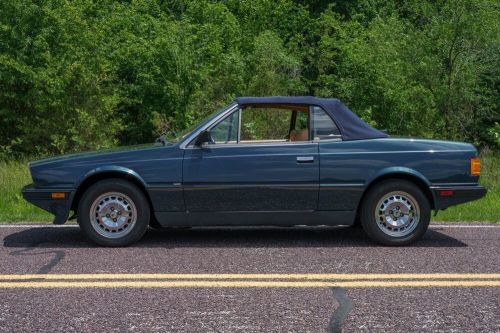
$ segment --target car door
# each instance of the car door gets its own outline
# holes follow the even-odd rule
[[[250,133],[259,132],[259,128],[249,128],[250,122],[245,122],[245,111],[240,109],[209,129],[214,142],[200,146],[192,145],[186,146],[183,165],[183,186],[186,206],[189,212],[275,212],[314,211],[317,207],[319,188],[319,169],[318,144],[308,138],[303,141],[290,141],[292,129],[287,128],[288,138],[283,139],[283,129],[278,129],[268,126],[267,130],[276,132],[280,140],[244,140]],[[248,119],[265,126],[267,122],[277,117],[266,119],[252,119]],[[285,126],[285,122],[281,121],[281,126]]]
[[[360,147],[364,143],[361,141],[342,141],[342,136],[337,126],[331,117],[321,107],[315,106],[312,109],[313,135],[314,141],[319,142],[319,149],[321,169],[320,178],[320,189],[318,205],[318,211],[355,211],[357,208],[364,190],[364,183],[360,180],[370,168],[370,161],[362,159],[359,155]]]

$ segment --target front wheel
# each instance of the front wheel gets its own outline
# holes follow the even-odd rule
[[[428,200],[418,186],[406,180],[386,180],[377,185],[368,192],[362,204],[361,211],[361,223],[364,230],[368,236],[380,243],[386,245],[407,245],[421,238],[427,230],[430,219],[430,205]]]
[[[98,182],[91,186],[83,195],[78,206],[78,222],[82,230],[87,237],[94,242],[102,246],[127,246],[139,240],[144,234],[148,226],[150,218],[150,211],[148,202],[141,190],[133,184],[121,179],[107,179]]]

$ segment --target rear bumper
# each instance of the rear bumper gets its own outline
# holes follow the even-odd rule
[[[67,189],[38,189],[31,184],[26,186],[22,190],[22,194],[25,200],[36,206],[49,212],[55,215],[53,223],[56,224],[63,224],[67,221],[71,207],[72,202],[75,191]],[[64,198],[62,199],[53,199],[51,195],[53,192],[65,193]]]
[[[431,186],[430,188],[434,197],[435,210],[441,210],[451,206],[460,204],[468,202],[479,199],[485,196],[488,190],[484,187],[479,185],[473,185],[471,186]]]

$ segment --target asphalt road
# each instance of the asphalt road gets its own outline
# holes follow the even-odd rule
[[[367,239],[359,229],[321,228],[200,229],[148,231],[143,241],[129,248],[113,249],[96,247],[86,242],[76,226],[51,227],[43,226],[0,226],[0,236],[3,245],[0,252],[0,332],[252,332],[500,332],[500,226],[482,225],[432,225],[423,240],[410,247],[396,248],[378,246]]]

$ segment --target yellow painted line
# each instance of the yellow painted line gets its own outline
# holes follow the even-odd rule
[[[41,279],[44,280],[204,280],[208,279],[221,280],[247,279],[256,280],[268,279],[271,280],[395,280],[418,279],[469,279],[473,280],[480,279],[500,279],[500,273],[434,273],[424,274],[420,273],[412,274],[411,273],[395,274],[155,274],[115,274],[104,273],[100,274],[6,274],[0,275],[0,281]]]
[[[29,288],[201,288],[234,288],[253,287],[262,288],[267,287],[278,288],[316,288],[333,287],[356,288],[365,288],[382,287],[386,288],[399,287],[500,287],[500,281],[496,280],[482,280],[478,281],[464,280],[440,281],[433,280],[415,281],[346,281],[342,282],[322,281],[212,281],[195,280],[191,281],[42,281],[32,282],[28,281],[18,282],[0,282],[0,289]]]

